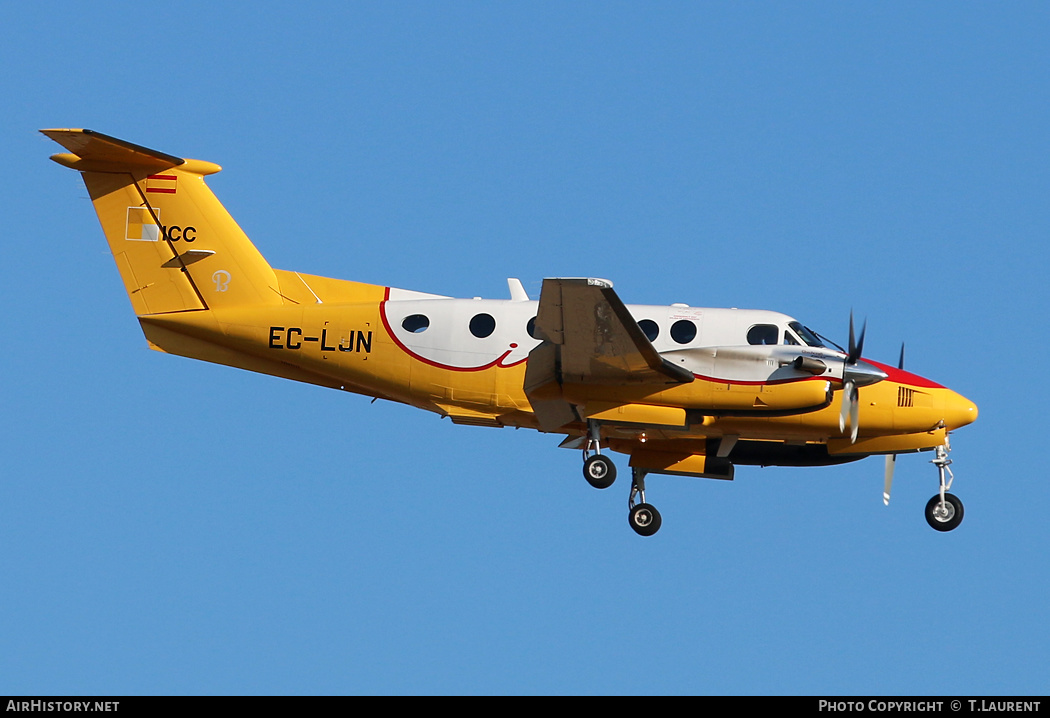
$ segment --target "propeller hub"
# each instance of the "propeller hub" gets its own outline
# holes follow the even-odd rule
[[[880,382],[888,378],[888,374],[875,366],[866,362],[858,360],[856,363],[846,363],[843,370],[843,382],[851,382],[858,387],[866,386]]]

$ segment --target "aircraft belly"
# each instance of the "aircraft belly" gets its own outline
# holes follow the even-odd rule
[[[827,444],[811,443],[791,443],[764,441],[738,441],[727,458],[735,464],[765,466],[820,466],[847,463],[864,458],[865,455],[839,456],[830,455]]]

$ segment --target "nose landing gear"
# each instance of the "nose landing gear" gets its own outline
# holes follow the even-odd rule
[[[955,529],[962,522],[964,511],[963,504],[957,497],[948,492],[954,479],[953,473],[948,466],[953,462],[947,457],[951,447],[946,441],[945,445],[936,448],[936,458],[930,461],[938,468],[940,488],[939,493],[933,496],[927,504],[925,511],[926,520],[932,528],[938,531],[945,532]]]

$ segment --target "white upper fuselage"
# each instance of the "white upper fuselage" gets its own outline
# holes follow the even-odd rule
[[[383,318],[391,334],[404,350],[429,364],[453,370],[475,370],[491,366],[512,366],[525,360],[542,339],[530,334],[530,321],[536,317],[539,302],[530,300],[459,299],[392,289],[382,309]],[[722,375],[716,378],[753,381],[767,378],[778,366],[772,354],[842,357],[842,353],[822,347],[808,346],[792,325],[799,326],[792,317],[774,311],[743,309],[701,308],[678,304],[670,306],[650,305],[626,305],[656,350],[673,361],[704,375],[713,370],[710,360],[714,356],[698,350],[706,348],[753,347],[747,351],[756,357],[765,356],[761,366],[734,363],[731,376]]]

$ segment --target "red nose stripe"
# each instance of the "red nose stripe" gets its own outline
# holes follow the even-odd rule
[[[873,365],[885,372],[888,376],[888,380],[892,382],[922,388],[946,388],[941,385],[918,375],[887,365],[868,359],[863,360]]]

